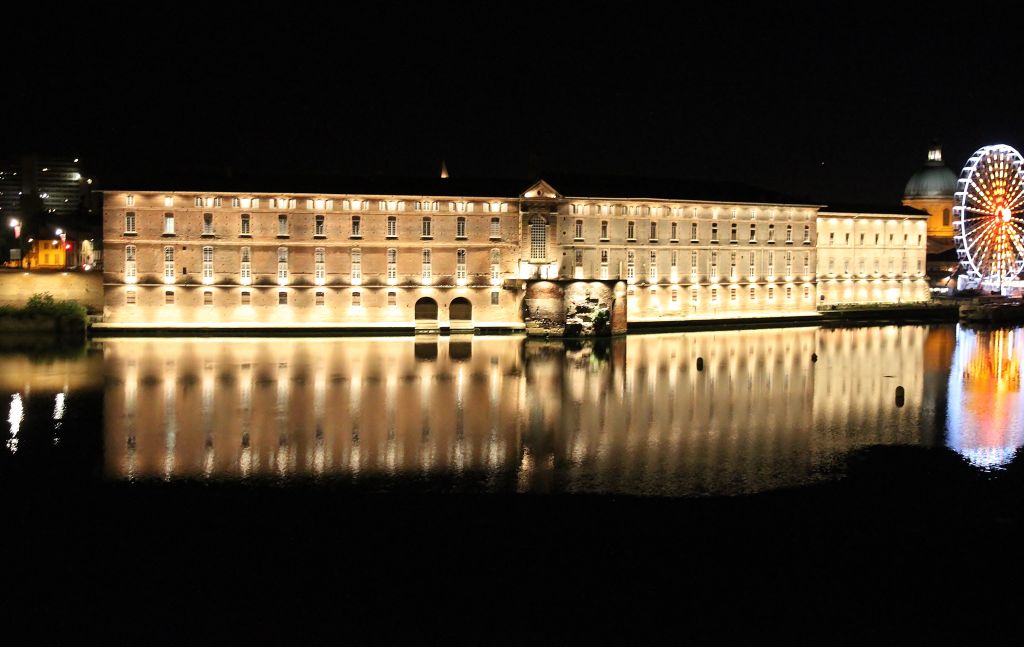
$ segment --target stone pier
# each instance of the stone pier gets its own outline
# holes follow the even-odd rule
[[[627,331],[626,286],[624,281],[542,280],[528,282],[523,303],[523,317],[528,335],[552,337],[598,337],[622,334]]]

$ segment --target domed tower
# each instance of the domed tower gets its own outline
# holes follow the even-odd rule
[[[953,199],[957,184],[957,176],[944,164],[940,145],[934,143],[929,149],[926,164],[910,178],[905,187],[903,205],[920,209],[928,212],[927,232],[930,252],[936,252],[953,247],[953,230],[952,219]]]

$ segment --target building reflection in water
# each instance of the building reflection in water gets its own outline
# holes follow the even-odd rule
[[[956,344],[949,379],[949,394],[947,439],[948,445],[976,466],[989,469],[1003,466],[1011,461],[1019,448],[1024,444],[1024,398],[1021,391],[1021,373],[1020,356],[1024,349],[1024,329],[975,330],[958,325],[956,332]]]
[[[631,336],[593,345],[538,341],[514,337],[446,337],[375,339],[265,339],[111,340],[103,343],[106,376],[105,455],[107,473],[116,478],[294,478],[329,476],[359,479],[440,477],[493,490],[608,492],[647,494],[739,493],[804,483],[834,474],[844,453],[868,444],[936,444],[933,429],[922,420],[925,385],[923,355],[926,337],[935,332],[921,326],[832,330],[808,328]],[[894,391],[899,384],[907,390],[904,407],[895,406]]]

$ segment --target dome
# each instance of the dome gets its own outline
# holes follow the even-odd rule
[[[957,186],[957,177],[942,161],[941,146],[935,145],[929,150],[927,162],[924,167],[913,175],[907,183],[904,192],[904,199],[927,198],[952,198]]]

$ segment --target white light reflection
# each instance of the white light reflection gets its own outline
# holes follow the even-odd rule
[[[7,448],[13,453],[17,452],[18,444],[18,435],[20,431],[21,424],[24,418],[24,412],[22,398],[20,393],[15,393],[11,395],[11,403],[8,418],[10,439],[6,443]]]

